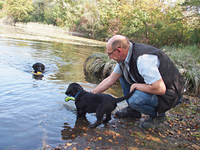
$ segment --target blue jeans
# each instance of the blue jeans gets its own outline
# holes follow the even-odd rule
[[[127,100],[128,105],[139,112],[144,113],[144,114],[152,116],[152,117],[157,116],[158,96],[154,94],[150,94],[142,92],[143,91],[138,91],[136,90],[134,94]],[[131,85],[125,80],[124,76],[121,76],[120,79],[121,87],[122,85],[123,94],[126,95],[130,92],[130,89]],[[165,115],[165,113],[161,115],[161,116]],[[178,103],[180,102],[182,98],[181,98]]]

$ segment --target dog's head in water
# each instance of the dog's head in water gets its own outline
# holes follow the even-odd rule
[[[35,73],[39,72],[44,73],[45,67],[45,65],[39,62],[35,63],[32,67],[34,69],[34,73]]]

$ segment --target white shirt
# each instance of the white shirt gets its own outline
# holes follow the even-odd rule
[[[137,66],[139,74],[143,77],[145,83],[147,84],[151,84],[157,81],[162,78],[158,69],[160,62],[157,55],[145,54],[140,56],[139,55],[137,62]],[[128,64],[129,64],[130,57],[129,52],[126,59],[124,62],[127,68],[128,71],[128,73],[130,69]],[[122,74],[122,72],[120,68],[120,64],[119,66],[118,62],[114,69],[114,72],[120,74]],[[131,42],[129,49],[129,51],[132,50],[132,44]],[[134,78],[133,78],[131,74],[128,74],[131,76],[132,80],[136,82]]]

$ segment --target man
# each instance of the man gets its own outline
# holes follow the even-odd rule
[[[109,58],[117,61],[117,65],[111,75],[105,79],[95,88],[90,92],[95,93],[100,93],[106,90],[110,87],[119,79],[121,84],[124,95],[126,95],[135,88],[137,88],[136,92],[127,100],[128,106],[121,111],[116,112],[116,116],[120,118],[131,116],[136,118],[140,118],[142,113],[149,115],[149,119],[143,122],[141,126],[146,129],[155,129],[158,125],[166,120],[165,112],[178,104],[182,97],[184,86],[184,80],[178,70],[166,54],[162,51],[154,47],[138,43],[130,43],[128,38],[124,36],[120,35],[114,35],[108,42],[106,47]]]

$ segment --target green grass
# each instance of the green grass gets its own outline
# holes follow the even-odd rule
[[[179,47],[167,47],[169,46],[162,47],[162,49],[171,59],[175,64],[183,76],[186,82],[185,85],[186,90],[190,93],[192,93],[196,95],[200,94],[200,50],[197,45],[185,46],[180,45]]]

